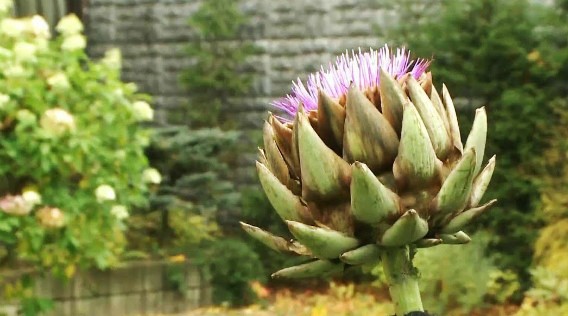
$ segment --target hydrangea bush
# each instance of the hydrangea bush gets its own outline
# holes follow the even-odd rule
[[[0,258],[4,265],[18,264],[40,269],[50,269],[59,274],[70,276],[79,268],[94,266],[105,269],[117,262],[125,241],[123,234],[130,209],[146,205],[148,185],[161,181],[159,173],[149,167],[143,150],[149,141],[149,130],[140,123],[152,120],[153,111],[147,102],[149,97],[136,93],[136,85],[123,83],[119,78],[120,52],[111,49],[100,61],[90,60],[85,53],[86,40],[80,20],[74,15],[64,17],[55,27],[59,36],[53,36],[47,23],[41,16],[18,19],[8,18],[6,9],[0,20]]]

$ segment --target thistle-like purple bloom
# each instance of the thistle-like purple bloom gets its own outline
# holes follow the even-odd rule
[[[320,71],[309,75],[305,85],[299,78],[293,84],[291,93],[284,97],[273,101],[271,105],[285,113],[281,120],[288,121],[296,115],[300,103],[307,111],[316,110],[318,105],[318,89],[333,98],[339,98],[346,94],[351,83],[362,90],[373,89],[379,85],[380,79],[380,67],[396,78],[404,74],[409,73],[417,79],[423,74],[430,64],[429,60],[421,59],[411,60],[409,52],[403,48],[397,48],[395,53],[386,45],[378,50],[371,49],[367,52],[362,52],[360,48],[358,53],[352,50],[351,55],[347,52],[338,57],[335,63],[330,63],[327,68],[321,67]]]

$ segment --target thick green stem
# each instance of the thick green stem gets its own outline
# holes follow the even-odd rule
[[[411,255],[408,246],[393,248],[386,248],[381,255],[384,271],[389,287],[390,296],[395,306],[395,311],[397,316],[403,316],[411,312],[424,311],[419,290],[418,281],[418,271],[413,265]]]

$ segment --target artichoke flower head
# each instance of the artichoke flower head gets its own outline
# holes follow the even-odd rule
[[[357,265],[377,261],[383,248],[409,246],[418,248],[446,244],[461,244],[469,242],[471,238],[461,229],[491,206],[495,200],[479,205],[494,170],[495,156],[482,168],[487,129],[487,120],[484,108],[477,109],[472,129],[463,146],[453,102],[445,86],[438,93],[433,84],[431,73],[426,71],[430,62],[423,59],[411,60],[408,51],[398,48],[395,53],[386,46],[381,49],[342,55],[329,67],[309,76],[305,85],[299,80],[294,82],[291,94],[272,103],[282,116],[270,115],[263,127],[264,149],[259,149],[257,169],[261,184],[274,209],[287,224],[294,239],[288,240],[271,234],[257,227],[243,223],[244,231],[275,250],[310,257],[310,262],[275,272],[272,277],[311,277],[342,271],[346,265]]]

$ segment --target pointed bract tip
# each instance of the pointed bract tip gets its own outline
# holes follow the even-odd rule
[[[254,232],[256,227],[253,226],[241,221],[239,221],[239,223],[242,229],[247,232],[250,233],[250,232]]]
[[[285,223],[289,228],[293,228],[298,226],[298,222],[289,220],[286,220],[284,221]]]
[[[357,169],[363,169],[366,165],[363,163],[359,161],[355,161],[353,164],[353,167]]]
[[[264,164],[257,160],[256,162],[255,160],[257,171],[260,171],[260,169],[265,168],[267,167]]]

